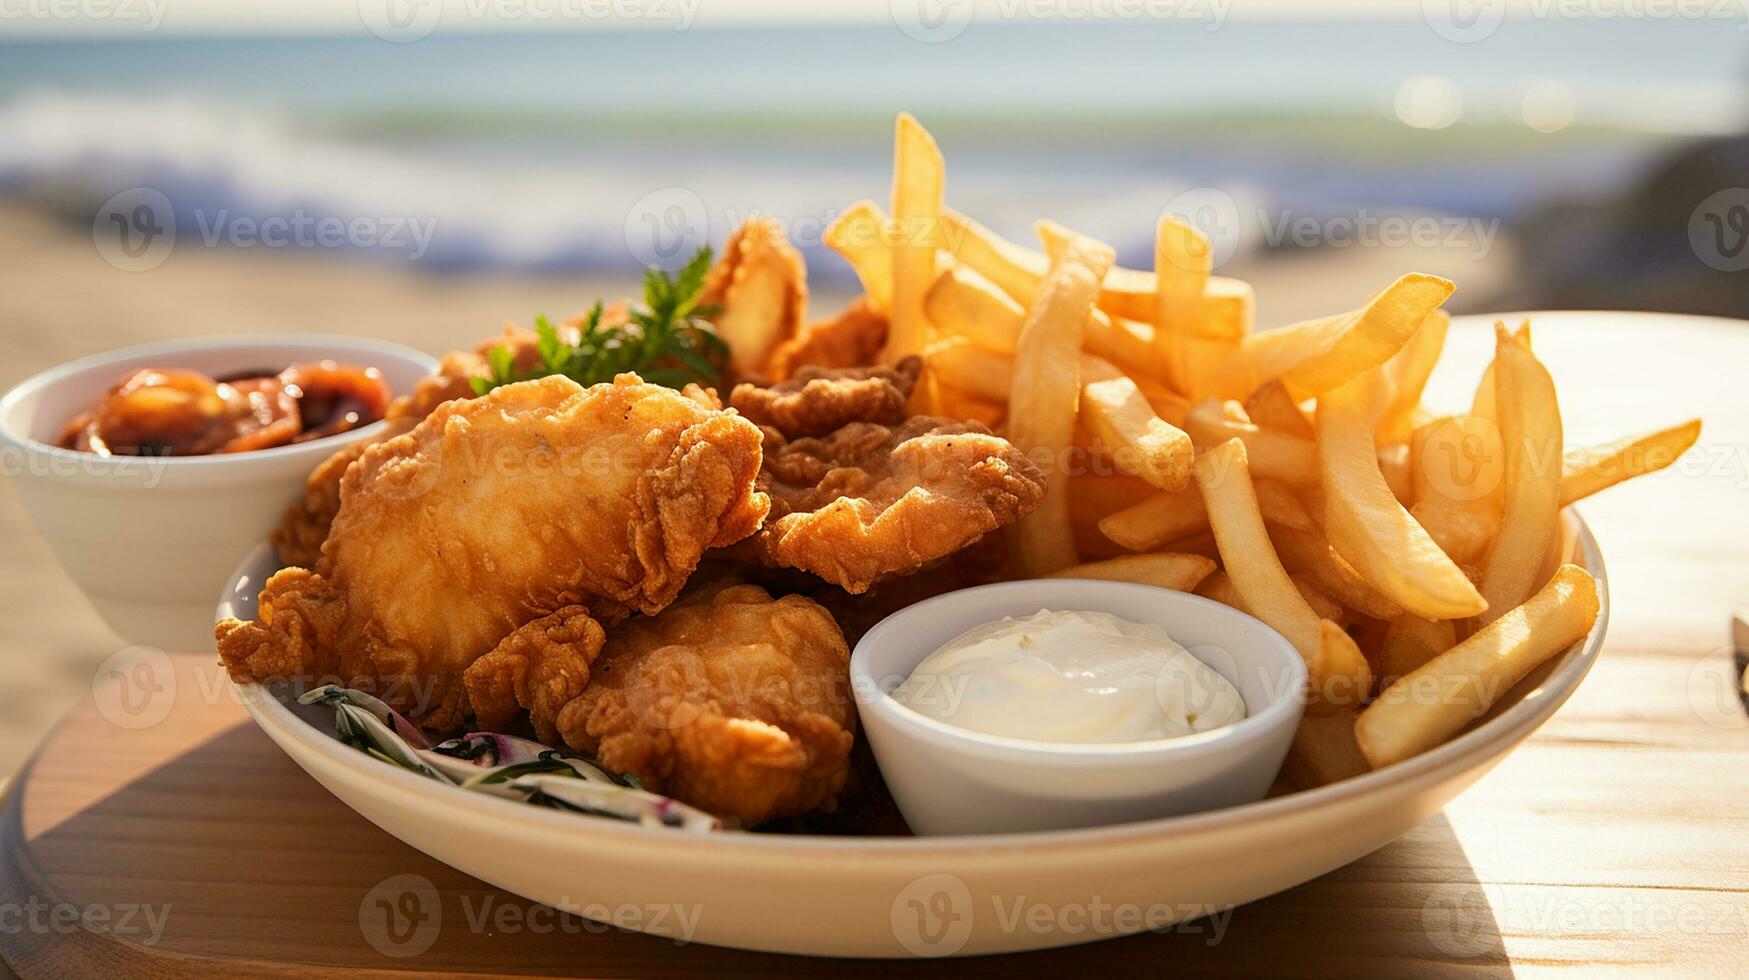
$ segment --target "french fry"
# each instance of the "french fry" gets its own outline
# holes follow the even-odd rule
[[[1470,415],[1486,419],[1490,422],[1497,422],[1495,406],[1495,373],[1494,364],[1492,360],[1484,370],[1474,395]],[[1527,348],[1531,348],[1531,333],[1530,322],[1527,318],[1510,334]],[[1506,329],[1503,321],[1496,321],[1495,326],[1497,333]]]
[[[1129,475],[1071,474],[1068,483],[1072,515],[1075,520],[1094,524],[1112,514],[1151,498],[1159,493],[1158,488],[1138,478]]]
[[[1044,577],[1087,579],[1130,582],[1186,592],[1194,590],[1200,582],[1215,570],[1216,564],[1212,559],[1200,555],[1188,554],[1156,553],[1129,555],[1101,561],[1083,563],[1051,573]]]
[[[1331,546],[1321,530],[1303,531],[1277,524],[1269,527],[1271,538],[1284,564],[1296,575],[1303,574],[1343,605],[1373,619],[1388,620],[1403,613],[1400,606],[1377,591],[1344,559]]]
[[[1224,569],[1216,569],[1193,590],[1196,594],[1244,612],[1243,602],[1231,581],[1230,577]]]
[[[1347,616],[1342,606],[1318,589],[1310,580],[1298,575],[1293,575],[1289,578],[1315,614],[1321,618],[1339,622]],[[1228,576],[1224,570],[1215,570],[1194,590],[1199,594],[1245,612],[1250,612]]]
[[[1355,726],[1359,747],[1374,769],[1409,758],[1438,745],[1484,714],[1534,668],[1586,636],[1598,618],[1600,602],[1595,579],[1577,565],[1563,565],[1545,586],[1519,607],[1507,611],[1469,637],[1390,685],[1360,716]]]
[[[1376,456],[1381,473],[1395,498],[1406,507],[1414,501],[1410,446],[1406,442],[1390,445],[1377,446]]]
[[[1198,448],[1210,447],[1237,437],[1246,444],[1252,467],[1259,475],[1297,486],[1312,484],[1318,481],[1317,445],[1311,441],[1271,429],[1264,429],[1248,420],[1237,402],[1210,399],[1195,405],[1185,418],[1184,429]]]
[[[1179,554],[1198,554],[1219,561],[1218,546],[1210,530],[1205,528],[1192,534],[1169,541],[1162,551]]]
[[[1234,438],[1198,457],[1195,471],[1224,568],[1249,612],[1282,634],[1300,652],[1307,664],[1313,701],[1308,710],[1322,712],[1358,704],[1371,687],[1370,669],[1353,640],[1335,623],[1319,618],[1297,589],[1274,550],[1264,524],[1249,473],[1245,443]]]
[[[1384,364],[1384,373],[1390,385],[1390,396],[1378,428],[1377,437],[1380,444],[1407,443],[1414,430],[1414,416],[1427,382],[1442,353],[1450,322],[1450,315],[1441,309],[1432,312],[1424,319],[1401,349]]]
[[[936,389],[937,409],[944,417],[979,422],[992,429],[999,428],[1006,416],[1006,407],[1004,403],[993,401],[948,384],[939,384]]]
[[[892,294],[888,340],[882,356],[885,363],[894,363],[905,356],[924,351],[932,336],[923,308],[924,295],[935,278],[937,245],[941,238],[940,216],[944,184],[944,160],[932,136],[908,113],[899,113],[895,133],[895,156],[891,223],[901,239],[892,249]]]
[[[992,351],[1012,354],[1025,314],[1024,304],[1037,294],[1036,284],[1017,295],[969,262],[955,262],[937,277],[925,297],[925,310],[933,325],[946,332],[959,334]],[[1152,326],[1115,320],[1096,310],[1090,314],[1083,341],[1087,352],[1112,362],[1133,377],[1148,377],[1157,373]],[[989,268],[1013,269],[989,257],[1003,254],[997,250],[973,253]]]
[[[944,242],[956,259],[973,267],[1023,304],[1029,303],[1049,269],[1048,255],[1006,240],[978,222],[952,209],[943,209]],[[1235,340],[1252,331],[1256,296],[1250,284],[1242,280],[1211,275],[1205,297],[1208,336]],[[1153,272],[1114,267],[1103,282],[1098,308],[1110,317],[1151,325],[1156,314],[1156,279]],[[1034,231],[1046,231],[1060,240],[1077,234],[1053,222]]]
[[[1104,518],[1099,523],[1099,528],[1110,540],[1133,551],[1150,551],[1170,541],[1199,532],[1207,526],[1207,515],[1200,490],[1194,485],[1181,490],[1163,493]]]
[[[1355,738],[1356,710],[1345,709],[1322,717],[1311,715],[1303,716],[1284,764],[1284,775],[1298,789],[1312,789],[1368,773],[1371,769]]]
[[[1292,490],[1285,485],[1269,478],[1258,476],[1253,481],[1261,512],[1267,524],[1286,527],[1304,531],[1314,530],[1317,526],[1315,520]]]
[[[1156,307],[1155,312],[1156,343],[1167,383],[1193,400],[1201,394],[1192,376],[1191,341],[1202,336],[1203,301],[1207,280],[1212,270],[1212,249],[1206,236],[1194,227],[1171,215],[1162,215],[1157,222],[1155,244]]]
[[[944,209],[942,213],[944,243],[958,261],[973,268],[996,285],[1023,307],[1030,307],[1050,268],[1046,255],[1010,242],[979,223],[951,209]]]
[[[1376,370],[1321,395],[1317,407],[1318,456],[1325,502],[1324,530],[1336,551],[1363,575],[1368,583],[1404,609],[1434,620],[1476,615],[1488,607],[1481,594],[1398,501],[1381,473],[1374,434],[1383,405],[1381,377]]]
[[[1457,641],[1456,630],[1452,621],[1429,620],[1406,613],[1390,621],[1387,626],[1374,662],[1375,671],[1380,683],[1387,685],[1419,668],[1454,645]]]
[[[1260,381],[1280,378],[1293,394],[1318,395],[1337,387],[1386,362],[1403,347],[1425,319],[1453,293],[1452,282],[1432,275],[1408,274],[1397,280],[1360,309],[1249,335],[1241,348]]]
[[[1016,300],[966,264],[957,263],[940,272],[925,296],[925,313],[931,323],[945,334],[961,336],[980,347],[998,353],[1013,354],[1026,311]]]
[[[1080,417],[1095,435],[1114,450],[1114,457],[1120,468],[1166,490],[1180,489],[1188,485],[1193,457],[1192,442],[1187,434],[1159,418],[1134,381],[1112,367],[1089,357],[1083,360],[1097,362],[1096,374],[1082,378]]]
[[[1604,445],[1568,450],[1563,457],[1560,504],[1564,507],[1625,480],[1662,469],[1672,464],[1697,442],[1702,426],[1701,419],[1693,419],[1676,426],[1637,434]]]
[[[962,337],[949,337],[935,341],[924,351],[924,359],[929,371],[940,379],[941,383],[960,389],[983,400],[1003,404],[1009,401],[1015,359],[1010,355],[994,352],[979,346]]]
[[[887,215],[873,202],[865,200],[851,205],[823,232],[824,243],[849,263],[860,282],[871,306],[884,316],[890,312],[893,292],[893,250],[888,244]]]
[[[1481,593],[1489,607],[1478,615],[1482,626],[1524,602],[1543,584],[1540,577],[1558,535],[1558,516],[1562,494],[1562,426],[1553,379],[1525,343],[1498,326],[1494,368],[1496,405],[1504,455],[1505,503],[1499,532],[1482,565]]]
[[[1475,562],[1480,559],[1492,543],[1500,528],[1500,513],[1486,503],[1450,501],[1441,497],[1416,501],[1410,508],[1410,514],[1428,533],[1446,555],[1459,564]]]
[[[1411,438],[1413,500],[1420,501],[1439,499],[1456,503],[1491,501],[1498,496],[1504,481],[1504,460],[1499,427],[1491,420],[1473,414],[1435,419],[1418,427]]]
[[[1290,577],[1302,597],[1319,617],[1336,623],[1342,626],[1354,618],[1345,607],[1325,593],[1307,576],[1294,572]]]
[[[1411,439],[1412,516],[1455,563],[1473,563],[1481,559],[1500,529],[1501,488],[1504,481],[1504,458],[1498,429],[1492,420],[1472,415],[1435,419],[1416,428]]]
[[[1255,316],[1255,294],[1250,284],[1242,280],[1212,275],[1207,280],[1203,303],[1203,328],[1205,336],[1237,342],[1252,332]],[[1100,309],[1115,318],[1151,324],[1156,312],[1156,282],[1152,273],[1124,268],[1115,268],[1108,277],[1100,301]]]
[[[924,353],[925,362],[949,382],[988,400],[1006,402],[1009,396],[1013,361],[1012,353],[998,352],[982,346],[963,336],[946,336],[934,341]],[[1176,413],[1179,420],[1183,418],[1182,404],[1157,384],[1144,381],[1136,381],[1141,393],[1156,413]],[[1095,355],[1083,353],[1080,357],[1080,374],[1090,378],[1108,378],[1122,373],[1114,365]]]
[[[1017,342],[1012,379],[1007,437],[1026,454],[1061,460],[1070,444],[1077,413],[1081,341],[1087,317],[1098,294],[1099,283],[1114,259],[1110,250],[1088,241],[1071,246],[1046,280],[1028,314]],[[1077,563],[1067,499],[1067,474],[1060,464],[1046,472],[1046,494],[1042,505],[1015,525],[1017,565],[1025,574],[1037,576]]]
[[[1256,425],[1309,441],[1315,440],[1315,430],[1305,412],[1279,380],[1272,380],[1256,388],[1243,401],[1244,414]]]

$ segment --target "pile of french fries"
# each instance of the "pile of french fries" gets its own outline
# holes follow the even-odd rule
[[[920,353],[928,366],[917,410],[987,422],[1028,453],[1047,475],[1047,501],[1013,528],[1014,563],[1023,574],[1132,581],[1197,593],[1247,612],[1280,632],[1304,657],[1310,677],[1308,708],[1287,772],[1299,786],[1321,785],[1411,757],[1445,741],[1476,720],[1531,670],[1587,635],[1599,611],[1597,584],[1582,567],[1564,563],[1561,509],[1616,482],[1669,465],[1699,438],[1698,419],[1597,447],[1566,450],[1553,380],[1532,349],[1529,325],[1496,328],[1496,353],[1466,413],[1438,414],[1420,402],[1445,341],[1452,282],[1431,275],[1405,274],[1354,310],[1262,332],[1253,331],[1254,294],[1246,283],[1212,275],[1210,242],[1196,227],[1169,215],[1158,220],[1153,272],[1118,267],[1112,247],[1046,220],[1035,224],[1041,250],[1012,243],[944,205],[944,160],[933,138],[914,118],[899,117],[890,216],[866,200],[850,207],[829,229],[826,242],[854,267],[870,304],[890,321],[885,361]]]

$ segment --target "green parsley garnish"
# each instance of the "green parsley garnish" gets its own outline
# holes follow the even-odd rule
[[[601,322],[605,306],[598,300],[587,314],[578,342],[572,346],[559,337],[557,328],[543,315],[535,319],[541,363],[530,371],[518,370],[509,347],[498,345],[488,352],[491,377],[471,379],[476,394],[483,395],[502,385],[559,374],[586,386],[611,381],[620,373],[633,372],[651,383],[678,389],[691,382],[710,383],[720,379],[729,349],[706,318],[717,311],[698,305],[712,261],[712,249],[704,247],[673,277],[658,267],[647,268],[643,283],[643,304],[632,308],[627,323],[604,327]]]

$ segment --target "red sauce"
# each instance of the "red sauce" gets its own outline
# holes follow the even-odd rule
[[[241,452],[269,448],[335,435],[382,419],[392,395],[377,368],[342,365],[326,360],[293,365],[274,375],[269,371],[235,374],[219,379],[191,370],[149,368],[137,370],[120,381],[92,409],[71,420],[59,446],[101,455],[180,456]]]

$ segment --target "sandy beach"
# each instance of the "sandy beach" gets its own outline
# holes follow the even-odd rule
[[[427,275],[343,257],[268,249],[217,249],[180,241],[163,264],[146,272],[121,272],[98,255],[88,227],[74,226],[30,205],[0,202],[0,266],[7,270],[0,296],[0,391],[51,365],[92,353],[149,341],[217,334],[286,331],[367,335],[390,339],[435,353],[472,344],[510,320],[527,324],[537,312],[565,316],[600,297],[619,297],[636,285],[635,269],[614,280],[495,275]],[[88,692],[99,664],[126,645],[99,621],[43,543],[8,482],[0,488],[0,611],[0,779],[13,772],[57,718]],[[1467,249],[1329,248],[1230,264],[1219,271],[1248,279],[1257,287],[1261,327],[1352,308],[1404,271],[1448,275],[1460,285],[1454,308],[1474,312],[1503,286],[1512,267],[1511,246],[1501,241],[1480,261]],[[832,310],[849,298],[843,294],[815,296],[815,310]]]

